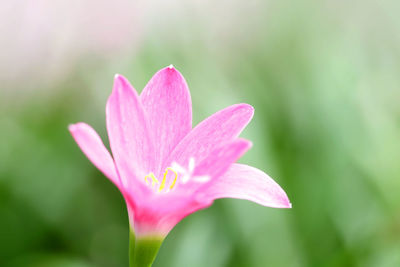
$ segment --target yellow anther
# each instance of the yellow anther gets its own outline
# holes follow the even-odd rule
[[[156,185],[154,184],[160,184],[158,192],[161,192],[165,187],[167,176],[169,171],[171,171],[173,172],[175,176],[169,188],[170,190],[173,189],[176,183],[178,176],[177,172],[170,167],[168,167],[164,173],[163,176],[163,180],[162,178],[161,185],[160,183],[153,173],[150,173],[144,177],[146,184],[149,184],[149,182],[148,178],[151,178],[152,182],[152,186]]]
[[[169,169],[170,170],[175,174],[175,175],[174,179],[170,186],[170,189],[173,189],[176,183],[178,175],[176,171],[175,171],[171,168],[168,167],[166,170],[167,173]]]
[[[172,168],[168,167],[164,173],[163,178],[163,179],[159,188],[159,192],[161,192],[165,187],[166,179],[168,172],[168,171],[172,171],[175,175],[174,179],[170,187],[170,189],[174,189],[172,188],[174,187],[178,176],[177,172],[175,172]]]
[[[159,184],[159,181],[158,180],[153,173],[151,173],[145,176],[145,180],[146,184],[149,184],[148,178],[150,177],[152,181],[152,186],[156,185],[154,184]]]

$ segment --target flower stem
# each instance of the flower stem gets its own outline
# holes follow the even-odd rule
[[[163,238],[159,237],[146,237],[136,238],[134,232],[130,231],[129,259],[129,267],[150,267],[154,261],[163,240]]]
[[[129,267],[133,267],[134,265],[135,247],[135,235],[133,230],[130,230],[129,237]]]

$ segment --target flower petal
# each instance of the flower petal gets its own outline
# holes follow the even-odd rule
[[[114,162],[110,154],[104,145],[101,139],[94,129],[90,126],[85,123],[80,122],[80,123],[70,125],[69,130],[80,148],[83,152],[96,167],[100,170],[118,187],[120,183],[119,180],[118,175],[116,171]]]
[[[209,154],[209,156],[199,163],[196,167],[193,174],[195,176],[208,176],[212,179],[216,179],[225,172],[227,171],[230,165],[238,160],[247,150],[251,148],[252,144],[250,141],[243,139],[237,139],[229,143],[216,148]]]
[[[150,129],[154,134],[154,143],[157,148],[156,157],[159,164],[158,169],[153,171],[159,174],[162,162],[171,152],[173,149],[191,129],[192,121],[191,99],[189,90],[186,82],[183,76],[171,65],[157,72],[145,87],[140,96],[143,106],[146,111],[149,122]]]
[[[199,210],[207,207],[212,204],[212,201],[207,203],[205,202],[199,202],[193,197],[189,198],[167,198],[160,202],[164,207],[162,210],[151,206],[136,208],[134,214],[134,222],[135,234],[138,236],[158,236],[165,237],[173,227],[185,217]]]
[[[236,138],[252,118],[254,111],[253,107],[247,104],[237,104],[228,107],[212,115],[203,121],[198,125],[178,144],[165,164],[171,164],[174,160],[182,166],[187,166],[190,158],[194,158],[195,162],[199,162],[208,156],[211,151],[220,145]]]
[[[136,92],[127,80],[127,79],[120,75],[116,75],[114,85],[113,91],[107,102],[106,111],[107,128],[111,147],[117,168],[123,184],[125,188],[133,189],[137,190],[137,185],[144,185],[138,180],[153,170],[155,165],[154,156],[154,148],[151,134],[148,127],[148,122],[138,96]]]
[[[253,167],[242,164],[232,164],[226,173],[211,182],[204,197],[209,199],[230,198],[246,199],[257,203],[261,205],[278,208],[291,208],[291,204],[285,192],[275,181],[262,171]]]

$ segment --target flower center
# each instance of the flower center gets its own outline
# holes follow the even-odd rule
[[[186,168],[182,166],[176,162],[172,162],[171,167],[166,168],[161,181],[157,178],[153,172],[151,172],[144,177],[145,183],[155,189],[157,189],[158,194],[163,191],[166,193],[173,189],[176,185],[178,183],[183,185],[189,182],[194,183],[206,183],[210,180],[210,176],[206,175],[197,175],[193,172],[195,172],[195,159],[192,157],[190,157],[188,163],[188,167]],[[169,183],[169,185],[166,189],[166,183]],[[178,173],[179,175],[179,182],[178,179]]]
[[[169,167],[167,167],[163,175],[163,178],[161,182],[155,177],[154,173],[150,173],[144,177],[146,184],[148,185],[150,184],[149,179],[151,179],[151,186],[153,187],[157,185],[159,185],[158,190],[158,192],[160,192],[164,190],[166,186],[167,178],[167,176],[170,170],[174,175],[174,177],[169,187],[169,189],[167,189],[167,192],[175,187],[177,181],[178,175],[178,174],[173,168]]]

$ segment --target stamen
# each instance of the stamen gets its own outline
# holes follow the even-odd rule
[[[194,175],[195,167],[196,166],[194,157],[190,157],[188,163],[188,168],[183,167],[176,162],[172,162],[171,167],[167,167],[164,172],[162,180],[158,180],[152,172],[144,177],[146,184],[149,185],[148,177],[152,180],[151,186],[159,185],[158,190],[159,193],[163,191],[167,193],[175,187],[178,180],[178,172],[179,174],[179,184],[186,184],[190,180],[197,183],[207,183],[211,178],[207,175]],[[168,174],[170,171],[174,173],[174,178],[169,178],[168,181],[170,184],[168,188],[166,188]]]
[[[171,166],[171,169],[172,167],[175,171],[176,169],[176,172],[180,173],[184,173],[186,172],[185,168],[184,168],[177,163],[175,162],[173,162]]]
[[[175,172],[171,167],[167,167],[165,172],[163,176],[163,179],[159,188],[159,192],[161,192],[165,187],[166,179],[168,172],[168,171],[172,171],[175,175],[174,179],[170,187],[170,189],[173,189],[176,183],[177,178],[178,176],[177,172]]]
[[[177,172],[176,172],[171,168],[167,168],[167,171],[170,170],[175,174],[175,177],[173,181],[170,186],[170,189],[173,189],[176,183],[178,175]]]
[[[161,185],[160,182],[155,176],[153,172],[150,173],[144,177],[146,184],[149,185],[149,181],[148,179],[149,177],[152,181],[151,186],[153,187],[157,184],[160,184],[159,188],[158,187],[158,192],[159,192],[163,191],[166,185],[167,176],[169,171],[171,171],[173,172],[175,176],[170,186],[169,185],[169,190],[167,190],[167,192],[175,187],[177,181],[178,175],[178,174],[172,167],[168,167],[164,173],[163,176],[163,180],[162,178]]]
[[[164,173],[162,181],[158,191],[160,192],[164,189],[166,181],[166,176],[168,172],[168,171],[167,169],[165,173]]]
[[[152,186],[156,185],[154,184],[159,184],[159,181],[152,172],[151,173],[145,176],[145,180],[146,184],[149,184],[149,182],[147,178],[150,177],[152,180]]]
[[[192,157],[190,157],[189,160],[188,169],[191,174],[194,170],[195,168],[195,159]]]

